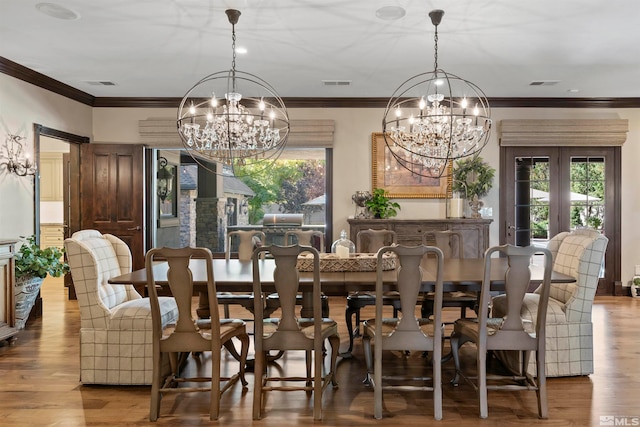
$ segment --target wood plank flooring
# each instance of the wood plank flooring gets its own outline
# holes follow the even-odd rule
[[[83,386],[78,382],[79,362],[79,313],[77,301],[67,301],[61,281],[47,279],[43,287],[43,317],[32,322],[19,335],[15,345],[0,344],[0,426],[114,426],[183,425],[284,426],[317,424],[331,426],[393,426],[414,424],[448,426],[499,426],[522,425],[573,426],[600,426],[600,416],[634,417],[640,421],[640,372],[638,368],[640,341],[637,337],[637,317],[640,310],[640,300],[623,297],[597,297],[593,312],[594,323],[595,373],[589,376],[570,378],[552,378],[548,381],[550,416],[548,420],[538,420],[535,392],[489,392],[489,419],[479,420],[475,394],[469,385],[451,386],[447,381],[453,374],[453,362],[444,363],[444,417],[442,421],[434,421],[431,392],[384,392],[384,420],[373,420],[373,391],[362,383],[365,372],[361,341],[356,339],[353,359],[339,359],[337,371],[338,389],[327,389],[324,395],[324,420],[319,423],[313,423],[311,397],[302,392],[274,392],[268,397],[265,419],[254,422],[251,418],[253,375],[248,373],[249,390],[243,393],[238,384],[223,397],[221,416],[217,423],[208,421],[208,393],[164,397],[160,418],[155,424],[148,421],[150,387]],[[421,354],[412,354],[406,358],[399,354],[390,353],[384,355],[386,366],[418,372],[428,372]],[[344,321],[344,297],[330,297],[331,316],[339,322],[343,351],[349,346]],[[304,355],[294,353],[278,361],[277,368],[285,371],[304,368]],[[473,347],[467,344],[463,349],[463,363],[470,368],[474,365]],[[206,365],[206,356],[203,360],[190,359],[188,369],[197,370]],[[237,363],[226,353],[223,365],[235,369]],[[249,314],[238,307],[234,315],[245,317]],[[371,315],[372,311],[363,309],[363,317]]]

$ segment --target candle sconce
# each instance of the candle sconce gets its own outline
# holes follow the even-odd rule
[[[0,162],[0,168],[4,168],[6,172],[14,173],[19,176],[35,175],[37,170],[36,166],[29,158],[29,153],[23,153],[23,144],[20,142],[26,138],[16,135],[7,134]]]

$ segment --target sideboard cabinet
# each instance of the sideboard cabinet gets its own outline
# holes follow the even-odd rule
[[[447,230],[458,231],[462,232],[464,243],[464,258],[481,258],[489,245],[489,229],[492,219],[440,219],[418,220],[383,219],[348,219],[350,226],[350,239],[355,242],[357,233],[361,230],[370,229],[386,229],[396,231],[398,244],[411,245],[417,245],[422,243],[422,237],[426,231],[443,231]]]
[[[11,338],[19,332],[15,327],[15,301],[14,297],[15,277],[15,260],[14,262],[16,240],[12,240],[0,239],[0,340],[14,340]]]

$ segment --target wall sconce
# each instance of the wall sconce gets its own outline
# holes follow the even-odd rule
[[[231,199],[227,199],[227,201],[225,207],[226,214],[230,216],[231,214],[232,216],[235,211],[235,205]]]
[[[0,163],[0,168],[4,168],[6,171],[14,173],[19,176],[35,175],[36,171],[35,164],[30,161],[28,152],[23,155],[23,147],[21,142],[24,138],[20,136],[8,134],[6,138]]]
[[[241,203],[240,204],[240,211],[243,216],[246,216],[248,213],[248,203],[247,199],[242,199]]]
[[[173,175],[168,166],[167,168],[168,163],[167,159],[163,157],[159,157],[159,168],[157,174],[157,194],[163,203],[172,190],[173,179]]]

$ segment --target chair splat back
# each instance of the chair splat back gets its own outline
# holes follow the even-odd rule
[[[392,230],[381,229],[381,230],[374,229],[360,230],[356,236],[356,250],[360,252],[376,253],[381,247],[397,243],[397,233]]]

